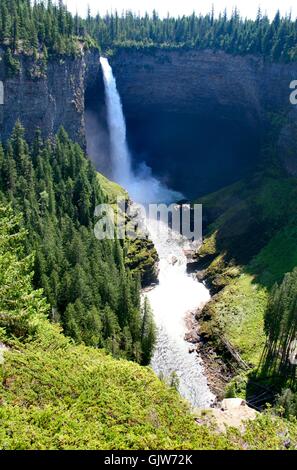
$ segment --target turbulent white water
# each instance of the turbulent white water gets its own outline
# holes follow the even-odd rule
[[[196,354],[189,354],[190,344],[185,341],[186,327],[185,319],[188,312],[193,311],[206,304],[210,297],[208,291],[203,284],[199,284],[194,278],[187,275],[186,268],[187,260],[182,247],[180,236],[168,236],[168,227],[157,221],[147,220],[147,226],[160,258],[160,269],[159,284],[147,294],[151,304],[158,329],[158,338],[155,353],[151,364],[157,374],[169,378],[174,373],[178,379],[180,393],[194,406],[199,407],[208,406],[214,397],[209,389],[201,361]],[[168,189],[152,176],[150,170],[144,166],[136,171],[132,170],[131,159],[126,140],[126,126],[121,101],[111,67],[107,59],[101,58],[101,64],[104,77],[109,128],[111,143],[111,154],[113,169],[113,177],[118,183],[125,187],[134,201],[141,203],[163,202],[168,203],[180,199],[182,195]]]
[[[158,342],[152,362],[152,366],[157,375],[169,378],[174,374],[178,377],[180,394],[187,399],[194,407],[207,407],[214,398],[209,389],[201,361],[195,353],[189,354],[190,345],[184,339],[187,331],[186,322],[186,314],[197,310],[197,308],[202,307],[211,299],[208,291],[203,284],[199,283],[186,272],[187,261],[179,235],[172,237],[172,232],[168,232],[168,227],[161,222],[149,220],[148,225],[151,237],[157,249],[160,259],[159,285],[147,294],[154,313],[158,331]]]

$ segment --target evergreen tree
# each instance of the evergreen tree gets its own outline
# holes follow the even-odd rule
[[[26,336],[34,330],[33,318],[46,314],[48,309],[45,301],[42,296],[42,291],[33,291],[32,282],[33,255],[26,256],[24,249],[24,241],[27,235],[26,231],[21,228],[21,217],[15,215],[10,207],[0,206],[0,327],[4,328],[9,335],[20,337]]]
[[[52,310],[52,319],[61,323],[66,333],[76,341],[97,347],[104,347],[109,351],[119,357],[140,361],[142,356],[141,335],[140,281],[138,276],[134,277],[130,274],[125,265],[125,255],[121,243],[117,240],[97,240],[93,233],[95,207],[105,201],[95,170],[78,145],[71,142],[65,130],[61,129],[54,140],[44,142],[40,130],[36,131],[34,142],[29,148],[25,138],[25,130],[18,121],[10,139],[4,149],[0,145],[0,200],[10,201],[15,209],[23,213],[23,226],[29,232],[24,242],[27,255],[35,252],[35,274],[32,280],[36,289],[42,288]]]
[[[295,361],[297,354],[297,267],[293,272],[286,275],[281,285],[276,285],[271,294],[265,317],[265,329],[267,336],[267,341],[264,364],[264,370],[267,372],[280,374],[284,378],[289,378],[294,385],[296,378],[296,365]]]
[[[150,364],[154,350],[155,345],[156,341],[156,328],[154,323],[152,311],[148,301],[147,296],[144,301],[143,310],[142,314],[143,314],[142,322],[141,335],[141,342],[143,355],[142,358],[142,364],[146,365]]]
[[[218,49],[235,54],[258,54],[270,60],[281,61],[296,61],[296,49],[297,35],[296,24],[290,16],[283,18],[278,10],[272,22],[259,11],[255,20],[241,18],[236,8],[229,18],[226,10],[216,18],[213,10],[204,16],[193,14],[189,16],[160,18],[155,10],[151,16],[147,14],[140,16],[128,11],[121,15],[117,12],[103,16],[97,15],[93,18],[89,8],[86,19],[81,18],[76,14],[73,18],[61,0],[55,6],[51,0],[45,4],[42,0],[35,1],[33,5],[27,0],[0,0],[0,41],[7,49],[8,45],[15,56],[21,50],[28,54],[34,54],[38,61],[40,51],[47,51],[42,55],[45,62],[47,55],[65,54],[71,56],[80,53],[78,39],[83,40],[85,47],[98,47],[104,50],[121,47],[144,47]]]

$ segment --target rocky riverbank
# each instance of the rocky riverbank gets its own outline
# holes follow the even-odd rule
[[[212,392],[217,398],[217,400],[223,399],[225,395],[225,390],[228,383],[232,378],[233,375],[230,368],[216,352],[209,342],[206,341],[200,333],[199,322],[199,318],[201,314],[201,310],[188,313],[186,319],[187,332],[184,339],[189,343],[189,354],[197,354],[202,361],[205,375],[206,375],[209,387]]]

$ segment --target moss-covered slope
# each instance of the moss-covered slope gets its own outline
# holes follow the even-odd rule
[[[257,174],[251,179],[244,180],[202,199],[207,226],[204,244],[197,255],[203,273],[202,277],[207,279],[214,295],[212,300],[204,310],[204,320],[201,331],[219,347],[226,342],[236,349],[249,366],[258,366],[265,342],[264,325],[264,315],[269,291],[275,282],[281,281],[285,273],[291,271],[297,263],[296,231],[297,191],[296,178],[289,178],[274,168]]]
[[[38,332],[35,339],[24,344],[8,342],[11,349],[4,353],[5,362],[0,368],[0,449],[10,450],[47,449],[238,449],[284,449],[289,437],[293,449],[297,442],[297,430],[294,424],[264,415],[247,425],[244,435],[234,430],[228,430],[226,434],[219,434],[212,428],[203,424],[198,425],[188,407],[175,390],[170,388],[158,379],[151,370],[123,360],[116,360],[100,351],[82,346],[74,346],[60,334],[58,330],[43,320],[39,321]]]

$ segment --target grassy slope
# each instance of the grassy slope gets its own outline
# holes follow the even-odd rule
[[[5,353],[5,363],[0,368],[0,449],[149,449],[283,449],[289,436],[293,447],[297,445],[297,425],[265,415],[260,416],[256,421],[249,424],[243,437],[238,431],[228,430],[226,434],[219,434],[204,425],[197,425],[186,404],[179,396],[175,390],[171,389],[158,379],[151,370],[123,360],[119,361],[107,356],[104,352],[82,346],[74,346],[58,332],[56,328],[42,320],[37,339],[24,345],[14,344],[10,351]]]
[[[296,179],[285,177],[273,169],[269,173],[256,175],[252,181],[242,181],[204,198],[203,202],[206,214],[210,223],[205,242],[199,254],[201,261],[208,259],[206,274],[218,292],[206,309],[206,320],[203,325],[203,331],[217,341],[220,336],[224,336],[240,353],[245,361],[254,366],[258,365],[265,340],[263,319],[269,291],[273,284],[280,281],[285,273],[292,270],[297,264],[297,247],[296,243],[297,225],[295,218],[297,203]]]
[[[125,199],[129,198],[127,193],[121,186],[116,183],[109,180],[103,175],[99,173],[97,173],[98,178],[100,186],[109,202],[113,204],[117,202],[117,198]]]
[[[126,254],[125,263],[132,273],[136,272],[140,274],[142,280],[143,286],[146,286],[157,281],[157,271],[156,264],[158,261],[158,255],[152,242],[146,239],[131,239],[126,241]],[[122,187],[106,178],[102,175],[98,173],[98,178],[102,189],[109,203],[112,204],[117,212],[116,204],[118,199],[127,201],[129,198],[128,194]]]
[[[218,337],[222,336],[228,340],[239,352],[243,360],[255,367],[259,363],[265,342],[265,336],[263,328],[264,324],[263,318],[267,300],[267,290],[253,283],[253,277],[249,275],[243,274],[239,277],[231,280],[223,290],[213,298],[212,302],[207,306],[206,311],[209,317],[202,324],[201,329],[206,335],[210,335],[217,341]]]

